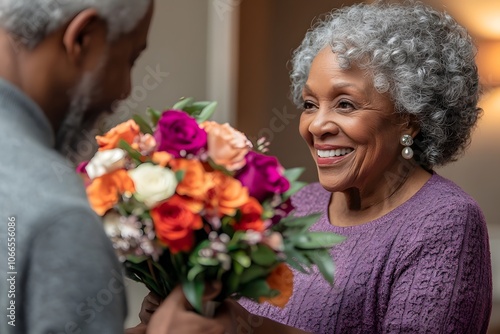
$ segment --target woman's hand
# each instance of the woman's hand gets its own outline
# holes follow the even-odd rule
[[[278,333],[283,334],[304,334],[309,333],[299,329],[287,326],[264,317],[250,313],[236,301],[227,298],[218,310],[215,319],[224,327],[226,331],[225,333],[234,334],[247,333],[274,334]]]

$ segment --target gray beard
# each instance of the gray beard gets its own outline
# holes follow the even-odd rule
[[[99,88],[99,78],[104,66],[105,60],[104,58],[94,71],[84,74],[83,78],[71,92],[72,97],[69,110],[56,135],[56,150],[63,155],[70,161],[75,164],[79,163],[90,158],[97,149],[97,144],[95,141],[95,136],[97,132],[94,128],[96,121],[95,117],[88,117],[89,113],[89,107],[95,94]]]

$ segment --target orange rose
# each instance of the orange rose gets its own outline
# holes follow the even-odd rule
[[[176,190],[178,194],[188,196],[196,199],[203,200],[206,198],[208,190],[213,187],[213,183],[207,172],[205,170],[201,162],[197,160],[180,159],[176,159],[171,161],[169,165],[173,171],[184,171],[185,173],[183,180],[179,184]]]
[[[207,208],[209,212],[220,217],[224,215],[233,216],[236,212],[236,210],[245,204],[248,200],[249,196],[247,188],[242,186],[241,182],[219,171],[213,171],[215,172],[209,173],[212,181],[213,187],[208,191]]]
[[[166,167],[173,158],[173,157],[174,156],[167,152],[154,152],[152,156],[152,162],[163,167]]]
[[[132,145],[137,136],[140,134],[140,128],[133,119],[128,121],[120,124],[110,130],[103,136],[96,136],[96,139],[99,146],[99,150],[106,150],[110,149],[117,148],[119,141],[123,139],[125,141],[129,144]]]
[[[245,164],[245,157],[252,146],[251,142],[247,138],[244,134],[236,130],[226,123],[225,124],[221,124],[211,121],[207,121],[199,125],[208,133],[207,144],[209,157],[217,164],[225,167],[227,170],[232,171],[241,169]]]
[[[243,205],[240,209],[241,213],[241,217],[239,221],[235,222],[233,226],[235,230],[244,230],[242,231],[253,230],[259,232],[265,231],[265,225],[261,217],[263,212],[263,209],[260,203],[253,197],[249,197],[248,202]]]
[[[87,195],[91,206],[96,213],[102,216],[118,202],[121,194],[128,192],[133,193],[135,190],[134,184],[126,170],[120,169],[102,176],[94,179],[90,185],[86,189]]]
[[[203,223],[201,217],[190,210],[185,201],[179,196],[175,195],[150,211],[153,220],[156,233],[159,240],[165,243],[173,254],[182,251],[190,251],[194,243],[194,231],[203,228]]]
[[[267,301],[272,305],[284,308],[288,302],[293,292],[293,273],[286,264],[282,263],[277,266],[266,280],[270,288],[274,290],[277,290],[281,293],[277,296],[272,298],[262,297],[259,300],[260,303]]]

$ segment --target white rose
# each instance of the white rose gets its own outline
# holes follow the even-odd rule
[[[136,192],[134,195],[138,200],[143,202],[150,208],[154,207],[156,204],[169,198],[174,194],[178,183],[174,172],[167,168],[161,166],[148,163],[145,163],[140,165],[135,169],[127,171],[134,183]]]
[[[112,172],[125,166],[125,158],[127,154],[124,150],[120,149],[110,149],[112,150],[98,151],[93,157],[85,168],[86,171],[90,179],[96,178],[108,173]]]
[[[103,225],[107,236],[111,238],[115,237],[119,237],[121,233],[120,230],[120,220],[121,216],[117,213],[113,211],[109,211],[103,218]]]

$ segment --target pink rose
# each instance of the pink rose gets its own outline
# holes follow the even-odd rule
[[[220,124],[212,121],[208,121],[201,124],[201,127],[208,133],[208,155],[215,163],[224,167],[230,171],[240,170],[246,163],[245,158],[246,155],[252,147],[251,143],[244,134],[236,130],[226,123],[224,124]]]
[[[250,196],[254,197],[261,202],[266,199],[271,197],[275,194],[281,194],[287,191],[290,186],[289,182],[283,175],[284,170],[278,161],[276,157],[269,156],[250,151],[246,157],[246,164],[238,173],[236,177],[243,185],[249,189]]]
[[[196,120],[184,112],[176,110],[169,110],[163,112],[154,135],[154,137],[157,143],[157,151],[165,151],[171,154],[176,158],[191,155],[196,155],[206,147],[207,141],[207,133],[197,124]]]

